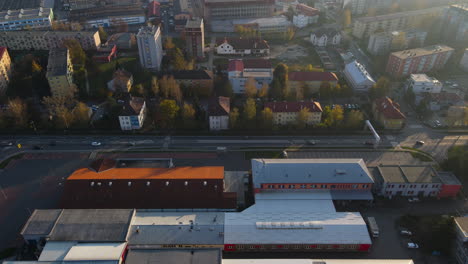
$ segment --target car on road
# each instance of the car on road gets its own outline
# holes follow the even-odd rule
[[[366,141],[362,144],[367,145],[374,145],[374,142],[369,140],[367,141]]]
[[[312,140],[307,140],[307,144],[312,145],[316,145],[316,141]]]
[[[437,127],[441,127],[442,125],[439,120],[435,120],[434,123],[435,126]]]
[[[413,203],[418,202],[421,200],[417,197],[410,197],[409,199],[408,197],[408,202]]]
[[[412,232],[408,230],[404,229],[403,228],[400,232],[401,235],[407,236],[411,236],[412,234]]]
[[[419,247],[420,246],[416,243],[410,242],[407,243],[407,248],[412,249],[418,249]]]
[[[102,145],[101,142],[99,142],[95,141],[90,144],[93,146],[101,146]]]
[[[425,143],[426,142],[419,140],[421,141],[416,141],[416,145],[424,145]]]

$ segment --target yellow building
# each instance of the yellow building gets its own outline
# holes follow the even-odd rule
[[[49,53],[46,78],[48,80],[52,96],[58,96],[67,95],[70,91],[71,87],[73,84],[73,67],[68,49],[51,49]]]
[[[322,108],[319,102],[308,101],[306,102],[269,102],[265,104],[265,108],[270,108],[273,113],[273,124],[282,126],[284,125],[293,124],[297,123],[297,119],[300,111],[305,108],[309,108],[309,117],[307,121],[307,125],[312,125],[320,123],[322,114]]]
[[[388,97],[384,97],[375,100],[372,106],[373,114],[375,119],[386,129],[401,129],[405,126],[406,122],[406,118],[404,114],[400,110],[399,104],[393,101]]]
[[[8,52],[6,47],[0,47],[0,94],[4,94],[8,86],[9,81],[10,81],[12,70],[12,66],[11,59]]]

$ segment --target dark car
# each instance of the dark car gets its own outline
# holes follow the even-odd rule
[[[34,148],[32,149],[36,150],[40,150],[45,149],[41,146],[36,145],[32,147]]]

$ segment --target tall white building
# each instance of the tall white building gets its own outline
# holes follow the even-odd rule
[[[141,27],[137,35],[137,41],[139,53],[140,62],[143,67],[152,70],[159,70],[160,68],[163,55],[162,43],[161,38],[161,31],[159,26],[154,26],[150,27]]]
[[[367,92],[375,83],[374,79],[370,75],[363,65],[356,61],[346,64],[344,71],[345,77],[348,82],[355,92]]]
[[[425,74],[411,74],[411,75],[408,81],[408,88],[412,88],[412,89],[415,94],[428,93],[440,93],[442,89],[442,83],[436,79],[428,76]]]
[[[366,13],[369,7],[370,0],[346,0],[344,1],[343,2],[343,7],[344,9],[348,9],[350,10],[352,14],[360,15]]]
[[[410,29],[412,30],[398,31],[391,31],[375,33],[371,34],[369,39],[367,48],[369,52],[374,55],[381,55],[386,53],[390,51],[398,50],[410,48],[414,48],[423,46],[427,36],[427,32],[416,30]]]

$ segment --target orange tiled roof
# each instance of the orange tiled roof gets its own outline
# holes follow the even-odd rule
[[[81,168],[76,170],[69,176],[67,180],[84,180],[99,179],[103,180],[108,179],[108,180],[112,179],[116,180],[121,179],[224,179],[224,167],[218,166],[206,166],[204,167],[185,167],[163,168],[114,168],[99,172],[93,170],[88,168]]]

